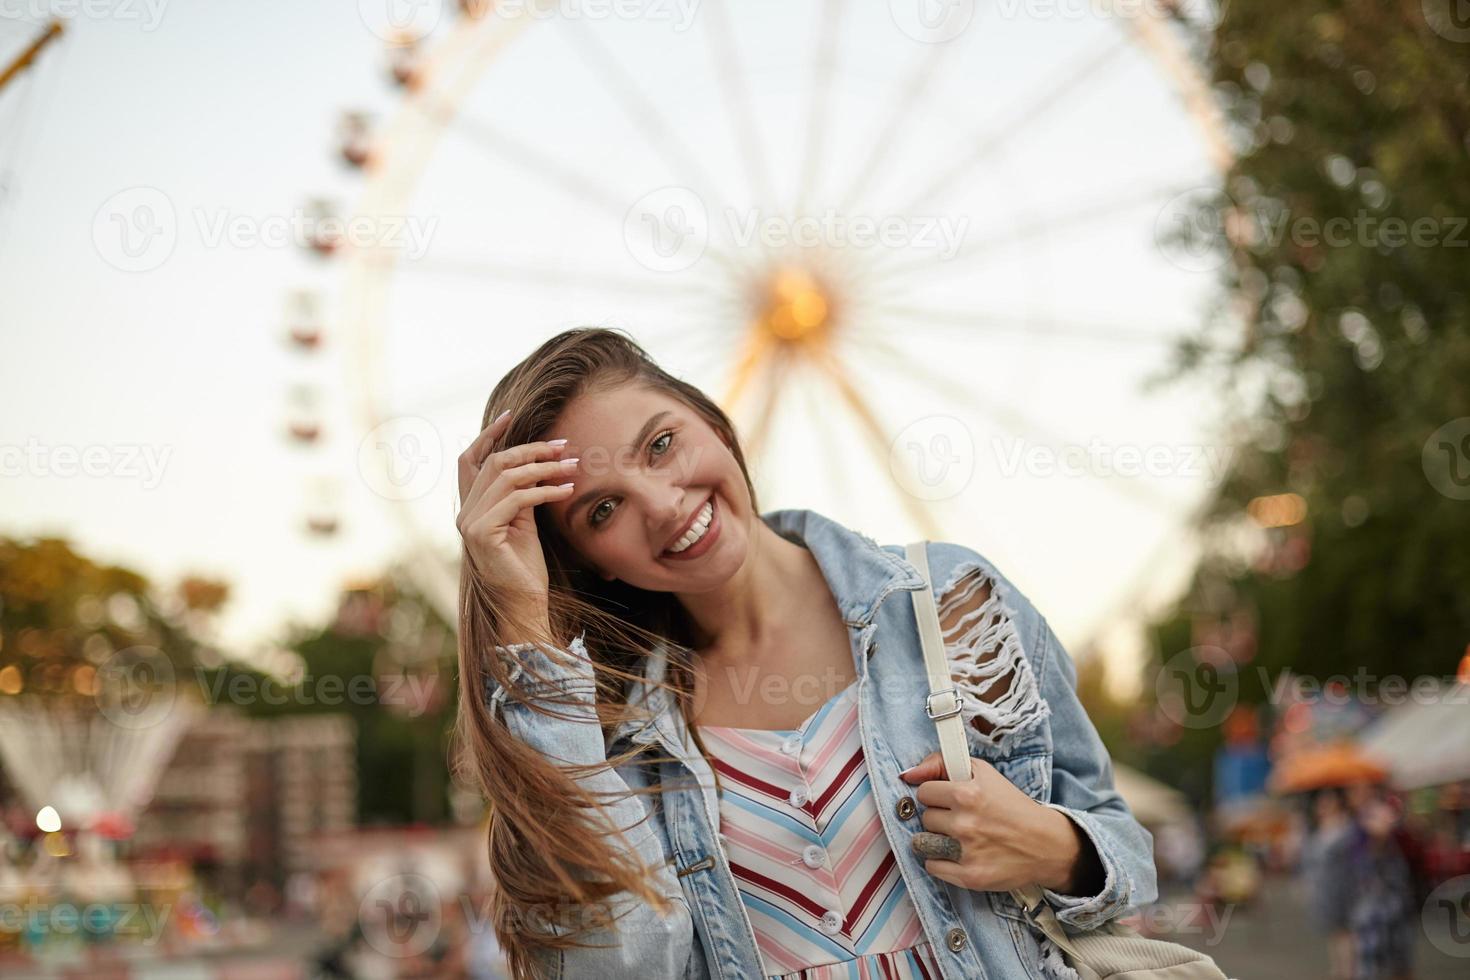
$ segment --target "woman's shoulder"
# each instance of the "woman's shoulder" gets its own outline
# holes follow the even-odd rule
[[[931,582],[938,603],[979,594],[981,604],[988,605],[998,614],[1010,618],[1028,658],[1036,663],[1044,653],[1046,621],[1028,597],[995,563],[976,547],[948,540],[925,541]],[[883,545],[885,549],[901,556],[905,554],[905,545]]]

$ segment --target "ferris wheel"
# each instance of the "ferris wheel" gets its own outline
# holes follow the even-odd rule
[[[1177,449],[1200,437],[1200,400],[1143,390],[1176,339],[1197,329],[1214,290],[1198,255],[1173,254],[1160,232],[1198,189],[1216,186],[1233,156],[1227,130],[1193,57],[1218,11],[1211,3],[988,3],[893,0],[888,3],[640,0],[619,4],[486,0],[449,9],[421,3],[404,20],[366,18],[382,38],[395,94],[391,106],[343,115],[337,149],[363,181],[355,204],[312,247],[340,265],[336,316],[363,477],[402,524],[422,586],[451,620],[457,603],[454,457],[473,437],[491,385],[540,340],[572,325],[624,326],[667,368],[715,395],[741,430],[763,506],[811,506],[855,526],[888,526],[934,538],[982,533],[999,550],[1022,550],[1006,516],[1044,499],[1062,521],[1055,533],[1184,522],[1205,481],[1180,479],[1175,487],[1084,464],[1062,482],[1036,472],[1037,457],[1087,446]],[[327,318],[320,297],[294,296],[293,340],[314,351]],[[313,440],[311,399],[303,396],[292,431]],[[329,534],[336,520],[319,512],[313,530]],[[1086,523],[1068,524],[1082,499]]]

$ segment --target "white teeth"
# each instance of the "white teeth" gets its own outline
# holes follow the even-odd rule
[[[667,550],[671,553],[681,552],[700,540],[704,535],[711,523],[713,512],[712,499],[704,504],[694,522],[686,533],[672,546]]]

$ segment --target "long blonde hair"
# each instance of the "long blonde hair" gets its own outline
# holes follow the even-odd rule
[[[467,552],[460,568],[458,655],[460,678],[454,759],[457,778],[476,780],[489,802],[488,852],[494,878],[489,917],[515,980],[534,976],[535,952],[588,944],[582,934],[611,922],[610,897],[624,892],[667,913],[666,901],[648,884],[648,874],[619,828],[603,817],[599,800],[577,784],[575,776],[590,770],[555,764],[514,737],[489,709],[485,693],[491,683],[505,687],[507,695],[541,714],[565,717],[548,706],[570,703],[539,694],[535,697],[508,682],[512,665],[495,655],[496,648],[527,637],[510,635],[495,610],[508,608],[517,597],[485,585],[474,575]],[[674,595],[606,581],[576,555],[543,508],[537,508],[537,530],[548,567],[551,643],[561,646],[584,631],[596,678],[598,713],[604,730],[648,711],[626,702],[625,683],[642,677],[642,665],[655,647],[663,646],[669,657],[664,681],[655,682],[670,691],[686,717],[692,698],[692,624]],[[643,348],[620,330],[580,327],[553,336],[504,376],[491,393],[481,420],[481,430],[508,408],[510,424],[491,451],[544,438],[566,406],[577,396],[633,383],[668,394],[696,411],[726,443],[744,475],[755,513],[755,490],[731,420],[704,392],[658,368]],[[618,766],[633,759],[654,766],[668,756],[646,754],[641,745],[611,756],[607,765]],[[705,752],[696,728],[690,727],[697,747]],[[656,780],[643,793],[661,790]]]

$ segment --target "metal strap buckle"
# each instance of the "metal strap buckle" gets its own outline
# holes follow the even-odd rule
[[[938,720],[961,714],[961,697],[954,686],[931,693],[926,699],[926,715],[932,720]],[[951,707],[936,713],[933,698],[949,695],[953,700]]]

